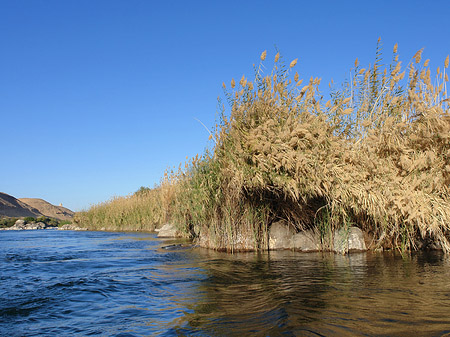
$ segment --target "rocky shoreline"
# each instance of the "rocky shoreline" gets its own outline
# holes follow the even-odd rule
[[[75,225],[71,224],[64,224],[66,225],[59,226],[58,229],[61,230],[70,230],[81,231],[85,231],[89,229],[83,227],[79,227]]]
[[[326,239],[321,238],[320,234],[315,231],[311,230],[296,232],[293,228],[288,226],[284,222],[280,221],[272,224],[269,229],[267,243],[267,250],[289,250],[305,252],[331,251],[340,254],[346,254],[354,252],[363,252],[368,250],[365,236],[362,230],[356,227],[351,227],[339,230]],[[249,236],[241,235],[236,237],[232,245],[234,251],[255,251],[253,239]],[[175,225],[171,224],[167,224],[156,230],[159,238],[170,238],[183,237],[182,233],[178,231]],[[200,232],[192,233],[195,243],[200,247],[212,249],[217,249],[216,245],[208,236],[204,235]]]
[[[311,252],[328,251],[343,255],[358,252],[363,252],[374,249],[367,235],[359,227],[353,227],[343,228],[335,232],[331,233],[326,237],[322,237],[317,231],[312,230],[296,231],[281,220],[272,224],[269,228],[267,235],[267,246],[264,250],[289,250],[301,252]],[[235,237],[230,249],[217,248],[217,243],[205,233],[204,234],[197,228],[191,232],[190,237],[195,245],[202,248],[231,251],[256,251],[252,237],[242,234]],[[48,225],[42,222],[35,222],[27,223],[19,218],[13,226],[6,228],[0,228],[0,230],[32,230],[49,229],[62,230],[85,231],[90,229],[71,224],[66,224],[59,226]],[[188,236],[177,229],[176,225],[167,223],[160,228],[155,229],[158,238],[185,238]],[[443,250],[439,246],[434,245],[427,248],[434,250]]]
[[[17,220],[13,226],[4,228],[0,228],[0,230],[39,230],[44,229],[48,230],[52,229],[57,230],[87,230],[87,228],[81,228],[75,225],[71,224],[66,224],[58,227],[58,226],[49,225],[42,222],[36,222],[26,223],[25,220],[21,219]]]

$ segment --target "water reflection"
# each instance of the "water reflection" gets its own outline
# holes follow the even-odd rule
[[[208,251],[200,251],[201,266],[208,276],[199,283],[194,301],[187,304],[188,312],[171,324],[176,327],[170,331],[175,334],[224,335],[381,335],[409,335],[413,330],[416,335],[440,335],[449,331],[450,323],[450,308],[449,259],[438,253],[419,254],[411,257],[402,257],[397,254],[377,254],[365,253],[346,256],[319,253],[303,254],[288,252],[272,252],[265,254],[255,254],[251,253],[230,255]]]

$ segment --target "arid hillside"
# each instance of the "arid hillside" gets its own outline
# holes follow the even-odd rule
[[[32,198],[22,198],[18,199],[5,193],[0,192],[0,217],[32,217],[36,218],[41,216],[45,216],[61,220],[68,220],[72,219],[74,212],[62,206],[56,206],[42,199]]]
[[[73,218],[74,212],[64,207],[60,206],[56,206],[42,199],[36,198],[20,198],[19,201],[23,202],[31,207],[36,209],[42,214],[48,217],[55,218],[59,220],[69,220]]]
[[[42,215],[38,210],[27,204],[17,199],[16,198],[5,193],[0,192],[0,216],[13,217],[38,217]]]

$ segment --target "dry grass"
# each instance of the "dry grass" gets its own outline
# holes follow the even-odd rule
[[[132,195],[124,197],[115,197],[108,201],[92,206],[89,210],[76,213],[74,219],[75,223],[93,230],[130,231],[154,231],[159,225],[168,221],[169,202],[173,199],[173,185],[166,180],[163,180],[158,188],[152,189],[137,192]]]
[[[324,235],[343,226],[357,225],[374,237],[372,248],[387,247],[409,250],[431,243],[439,245],[449,253],[450,199],[450,118],[446,87],[448,80],[448,59],[432,78],[428,60],[421,62],[422,51],[417,52],[405,67],[398,61],[397,46],[394,47],[392,64],[384,67],[380,62],[381,48],[379,43],[376,60],[372,66],[361,68],[356,60],[352,77],[345,86],[332,92],[330,101],[323,100],[319,91],[320,78],[312,78],[304,83],[294,71],[298,59],[287,65],[277,53],[271,74],[262,74],[267,53],[263,52],[260,66],[255,68],[255,78],[251,81],[243,77],[238,82],[231,80],[231,90],[225,92],[232,111],[228,113],[223,110],[214,135],[215,146],[212,151],[187,163],[185,169],[165,176],[162,185],[143,199],[136,196],[117,199],[94,207],[83,215],[86,221],[102,227],[108,222],[120,229],[126,221],[142,230],[170,220],[176,223],[187,233],[192,230],[201,231],[203,244],[219,249],[265,249],[267,229],[271,222],[284,219],[297,230],[316,228]],[[247,238],[252,240],[251,248]]]

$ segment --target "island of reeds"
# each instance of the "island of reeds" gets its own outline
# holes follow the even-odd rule
[[[303,81],[295,70],[297,61],[287,62],[277,52],[272,70],[265,73],[266,50],[261,55],[261,64],[254,66],[254,79],[243,78],[223,86],[225,93],[217,124],[211,131],[211,147],[203,154],[188,161],[183,168],[166,172],[159,185],[152,189],[142,188],[132,195],[113,199],[76,214],[76,222],[91,229],[124,230],[152,230],[166,223],[174,223],[185,236],[196,236],[201,245],[216,249],[232,250],[243,237],[250,243],[248,249],[260,250],[267,248],[267,232],[273,222],[282,220],[296,231],[313,230],[324,237],[343,227],[357,226],[371,238],[370,249],[388,248],[409,251],[432,244],[450,253],[450,118],[447,91],[449,56],[445,60],[442,68],[431,71],[428,60],[423,60],[421,49],[406,63],[400,62],[395,45],[391,62],[387,65],[381,63],[381,44],[379,40],[373,65],[361,67],[356,59],[349,81],[339,87],[331,86],[329,97],[324,98],[319,90],[320,78]]]

